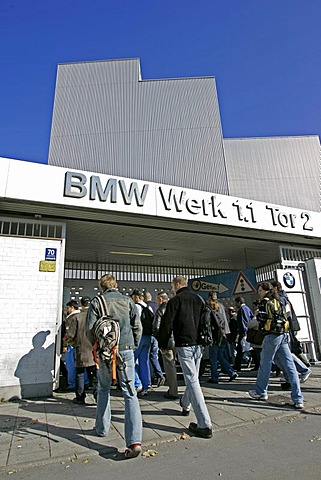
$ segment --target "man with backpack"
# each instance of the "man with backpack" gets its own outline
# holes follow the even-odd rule
[[[144,302],[144,293],[138,289],[134,289],[131,296],[136,305],[142,326],[142,336],[138,347],[135,352],[136,367],[135,386],[139,396],[148,396],[148,389],[151,381],[150,362],[151,341],[154,316],[152,309]]]
[[[250,390],[249,394],[252,398],[263,401],[268,399],[267,391],[272,364],[275,359],[277,365],[280,365],[285,372],[292,388],[291,395],[295,409],[303,409],[303,397],[301,392],[298,374],[294,364],[289,345],[290,340],[289,333],[289,322],[286,316],[285,308],[276,297],[271,284],[268,282],[263,282],[258,285],[258,293],[260,300],[257,319],[261,328],[265,334],[262,346],[261,358],[256,383],[255,390]]]
[[[119,382],[125,402],[125,439],[126,443],[125,458],[135,458],[141,453],[142,431],[142,421],[140,408],[134,384],[135,370],[134,350],[138,347],[142,331],[139,316],[135,305],[131,298],[123,295],[118,291],[116,279],[112,274],[102,276],[99,283],[105,306],[107,306],[107,315],[119,321],[120,333],[118,351],[118,358],[122,360],[117,366],[117,370]],[[112,380],[112,366],[104,361],[103,356],[98,356],[99,367],[98,372],[98,393],[95,428],[98,436],[106,436],[109,431],[111,419],[110,396],[110,391]],[[100,307],[101,303],[98,298],[94,297],[89,307],[86,320],[86,334],[93,345],[95,341],[95,324],[100,321],[103,313]]]
[[[164,385],[165,381],[165,378],[163,374],[162,368],[159,361],[159,348],[157,339],[153,332],[151,338],[150,361],[150,384],[153,384],[153,378],[156,377],[156,387],[160,387]],[[148,291],[144,291],[144,301],[149,308],[153,311],[154,314],[153,325],[155,321],[156,312],[158,308],[158,304],[152,300],[152,294]]]

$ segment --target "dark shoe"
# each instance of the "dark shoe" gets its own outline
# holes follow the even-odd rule
[[[207,382],[207,383],[214,384],[218,384],[219,382],[215,380],[211,379],[210,378]]]
[[[167,399],[171,400],[175,400],[179,399],[179,396],[171,395],[167,392],[164,394],[164,398]]]
[[[68,388],[70,387],[60,387],[55,390],[53,391],[56,393],[69,393],[72,391]]]
[[[281,385],[281,389],[284,391],[291,391],[291,384],[288,382],[282,382]]]
[[[164,385],[165,383],[165,377],[163,376],[164,377],[159,377],[157,381],[156,387],[158,388]]]
[[[230,378],[229,380],[230,382],[236,379],[237,377],[238,379],[238,374],[236,373],[234,373]]]
[[[189,426],[189,431],[191,432],[195,435],[202,438],[206,438],[208,439],[212,437],[212,428],[206,427],[207,428],[202,428],[198,427],[196,423],[192,422],[191,422]]]
[[[141,391],[137,393],[137,395],[139,398],[142,397],[148,396],[148,390],[141,390]]]
[[[85,400],[83,398],[79,398],[75,397],[72,401],[74,404],[81,405],[85,405]]]
[[[180,400],[180,405],[182,409],[181,413],[182,413],[183,416],[189,416],[190,412],[189,410],[185,410],[182,405],[181,398]]]

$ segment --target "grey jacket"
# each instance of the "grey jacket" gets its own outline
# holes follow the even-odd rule
[[[109,315],[119,320],[120,326],[120,338],[119,351],[130,349],[135,349],[138,347],[142,333],[142,328],[137,308],[132,299],[122,294],[116,289],[109,289],[102,293],[106,301]],[[96,321],[101,315],[99,308],[98,300],[93,297],[88,310],[86,320],[86,333],[91,343],[93,344],[95,340],[92,333],[92,329]]]

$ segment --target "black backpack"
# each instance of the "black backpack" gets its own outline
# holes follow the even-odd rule
[[[213,344],[220,346],[222,341],[225,336],[225,331],[223,327],[222,326],[222,321],[216,311],[212,310],[211,313],[212,337],[213,335]]]
[[[154,318],[155,316],[154,312],[148,307],[145,306],[140,303],[137,303],[141,306],[142,310],[141,317],[140,317],[142,325],[143,332],[141,333],[144,335],[152,335]]]
[[[199,296],[203,303],[201,311],[199,326],[197,344],[203,346],[209,346],[213,344],[213,339],[211,319],[211,309],[201,296]]]

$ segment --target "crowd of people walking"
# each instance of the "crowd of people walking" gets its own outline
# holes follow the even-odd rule
[[[99,286],[109,317],[117,319],[119,326],[119,336],[115,361],[115,371],[95,349],[95,326],[102,315],[99,298],[83,297],[81,307],[75,299],[68,302],[63,335],[65,353],[73,351],[74,364],[66,362],[62,367],[66,367],[69,386],[75,391],[74,403],[85,406],[86,388],[92,389],[97,403],[95,429],[98,436],[108,436],[111,420],[110,396],[116,372],[118,388],[122,391],[125,403],[125,458],[135,458],[141,453],[142,437],[142,420],[139,398],[149,396],[152,387],[157,388],[165,384],[168,388],[164,395],[165,399],[178,400],[182,416],[188,416],[192,408],[197,421],[189,424],[191,434],[204,438],[212,438],[212,423],[200,384],[200,368],[205,349],[199,343],[199,332],[204,303],[203,299],[189,289],[187,279],[183,276],[176,276],[172,282],[172,299],[164,292],[158,292],[155,303],[150,292],[137,289],[133,290],[131,296],[120,294],[115,276],[108,274],[100,279]],[[259,401],[267,401],[269,380],[272,371],[282,372],[282,389],[291,391],[293,407],[300,410],[305,406],[300,384],[305,382],[311,374],[311,369],[296,337],[299,327],[293,307],[278,281],[260,283],[257,290],[258,298],[250,308],[243,297],[236,297],[227,309],[219,302],[216,291],[209,292],[207,302],[210,309],[212,343],[208,349],[210,368],[209,384],[218,384],[222,374],[227,376],[229,381],[236,381],[245,362],[253,364],[257,375],[255,386],[249,393],[250,398]],[[178,394],[177,371],[179,365],[184,379],[185,389],[182,397]]]

